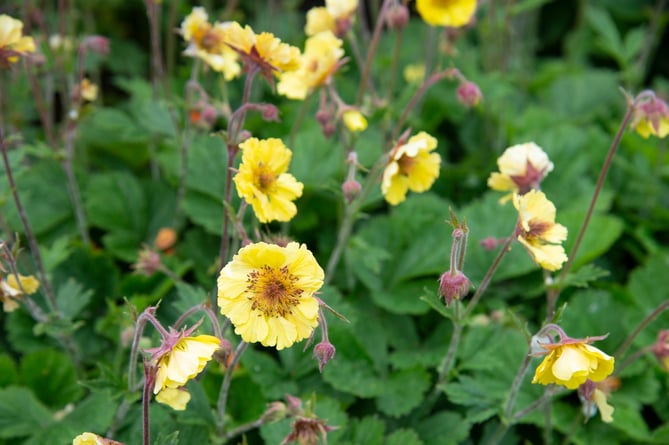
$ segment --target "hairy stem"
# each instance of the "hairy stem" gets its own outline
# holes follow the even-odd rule
[[[231,384],[232,376],[236,367],[239,362],[244,351],[246,350],[248,343],[241,341],[234,352],[233,358],[226,371],[219,395],[217,406],[220,432],[223,433],[225,424],[225,419],[227,400],[229,393],[229,389]]]

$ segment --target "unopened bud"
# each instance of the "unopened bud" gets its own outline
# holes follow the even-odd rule
[[[457,98],[460,103],[469,108],[477,105],[480,101],[482,97],[482,94],[479,88],[475,83],[468,81],[463,81],[458,87],[456,93]]]
[[[263,104],[262,109],[262,118],[266,121],[273,121],[278,122],[280,121],[279,116],[278,108],[271,104]]]
[[[206,105],[201,111],[200,120],[210,128],[213,126],[217,119],[218,113],[215,107],[211,105]]]
[[[293,416],[302,414],[303,412],[302,406],[302,402],[300,398],[293,396],[287,393],[285,396],[287,402],[288,414],[289,416]]]
[[[144,247],[139,253],[137,262],[133,264],[133,268],[139,273],[145,275],[150,276],[160,269],[162,265],[160,255],[147,247]]]
[[[314,348],[313,353],[314,357],[318,360],[319,364],[319,371],[322,373],[325,366],[334,356],[336,351],[335,347],[330,343],[327,340],[318,344]]]
[[[265,412],[261,415],[261,421],[270,423],[275,422],[282,420],[286,417],[287,411],[287,405],[280,401],[270,402]]]
[[[348,17],[338,18],[335,21],[335,33],[336,37],[340,38],[344,37],[351,28],[352,20],[351,16],[346,16]]]
[[[233,354],[233,347],[230,341],[226,339],[220,339],[220,347],[215,351],[213,355],[213,359],[222,365],[226,368],[228,367],[231,361]]]
[[[402,29],[408,23],[409,19],[409,12],[407,7],[403,4],[396,4],[389,9],[385,17],[387,26],[391,29]]]
[[[669,330],[661,330],[658,334],[657,340],[656,341],[652,348],[652,351],[662,366],[664,370],[669,372]]]
[[[500,242],[499,240],[493,237],[487,237],[482,240],[479,243],[485,250],[490,251],[494,250]]]
[[[110,49],[109,39],[105,37],[97,35],[93,35],[91,36],[87,36],[83,41],[81,45],[83,49],[92,51],[102,55],[106,55],[109,53]]]
[[[471,286],[470,280],[460,271],[457,270],[453,272],[447,271],[442,274],[439,281],[439,293],[444,298],[446,306],[449,306],[454,299],[459,299],[466,296]]]
[[[346,199],[347,203],[351,203],[359,194],[361,190],[361,184],[357,180],[353,179],[347,179],[342,185],[342,191]]]
[[[162,227],[158,232],[155,238],[154,243],[155,247],[160,250],[163,251],[167,250],[174,246],[177,239],[177,235],[175,230],[167,227]]]

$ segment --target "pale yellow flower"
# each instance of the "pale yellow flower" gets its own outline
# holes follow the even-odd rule
[[[81,98],[87,101],[95,101],[98,95],[98,86],[85,77],[81,82],[80,89]]]
[[[307,12],[305,30],[308,37],[324,31],[330,31],[339,36],[343,35],[348,29],[356,11],[358,6],[358,0],[325,0],[325,7],[316,7],[312,8]]]
[[[180,28],[180,32],[185,41],[189,42],[189,45],[184,52],[188,56],[200,58],[215,71],[223,73],[225,80],[231,80],[240,75],[241,71],[241,67],[238,61],[239,57],[237,53],[224,42],[224,29],[229,24],[216,22],[213,25],[208,22],[208,16],[204,8],[200,7],[194,7],[192,11],[183,21]]]
[[[614,358],[595,347],[583,342],[548,345],[541,346],[551,351],[536,369],[532,383],[547,384],[558,384],[574,390],[588,379],[597,382],[602,381],[611,374],[614,368]]]
[[[104,438],[95,434],[88,432],[86,432],[79,435],[72,440],[72,445],[123,445],[122,443],[109,439]]]
[[[290,221],[298,211],[293,201],[302,195],[303,184],[299,182],[291,174],[286,173],[292,156],[292,152],[283,143],[280,139],[272,138],[261,140],[251,137],[240,144],[242,151],[242,160],[237,173],[233,179],[237,189],[238,195],[251,205],[257,218],[260,222],[281,221]]]
[[[513,195],[514,206],[519,211],[518,240],[528,251],[536,262],[543,268],[550,271],[559,270],[567,259],[564,249],[560,243],[567,239],[567,228],[555,222],[556,210],[554,204],[546,198],[545,194],[536,190],[532,190],[524,195]]]
[[[278,72],[294,70],[299,67],[300,53],[299,49],[295,47],[282,42],[272,34],[265,32],[257,34],[247,24],[243,29],[238,22],[231,22],[225,26],[222,33],[223,42],[237,52],[248,67],[255,67],[260,70],[263,75],[270,80],[272,75]]]
[[[6,312],[11,312],[15,310],[19,307],[18,302],[23,295],[30,295],[35,293],[39,287],[40,283],[34,276],[24,276],[19,274],[19,281],[16,280],[16,276],[13,274],[9,274],[4,280],[0,281],[0,300],[3,304],[3,310]]]
[[[310,336],[318,323],[319,301],[313,296],[323,284],[324,272],[306,246],[291,241],[284,247],[278,245],[261,242],[243,247],[221,271],[218,280],[218,304],[223,315],[229,318],[235,328],[235,332],[245,341],[251,343],[256,342],[279,349],[283,349]]]
[[[594,389],[593,399],[597,407],[601,417],[602,421],[606,423],[612,423],[613,419],[612,415],[614,411],[614,407],[607,403],[607,398],[605,393],[599,389]]]
[[[636,131],[640,135],[644,138],[648,138],[652,135],[662,139],[669,134],[669,106],[661,99],[654,97],[639,106],[636,111],[631,125]]]
[[[173,409],[179,411],[183,411],[186,407],[191,398],[190,393],[184,388],[163,388],[155,397],[158,402],[169,406]]]
[[[0,66],[9,63],[14,63],[19,60],[19,55],[35,52],[35,45],[32,37],[22,35],[23,23],[19,20],[4,14],[0,15]]]
[[[154,395],[167,388],[178,388],[183,386],[191,379],[197,376],[211,359],[214,353],[220,346],[220,342],[218,338],[210,335],[201,335],[194,337],[185,337],[179,338],[169,352],[160,355],[158,359],[156,377],[154,387]]]
[[[309,93],[318,87],[326,83],[337,68],[339,62],[343,56],[342,41],[329,31],[324,31],[307,39],[305,43],[305,52],[301,55],[299,68],[279,75],[280,80],[277,86],[277,92],[291,99],[305,99]]]
[[[349,131],[354,132],[359,132],[364,131],[367,127],[367,121],[364,116],[360,111],[356,110],[346,110],[342,115],[342,119],[345,125]]]
[[[476,10],[476,0],[417,0],[416,5],[416,9],[425,22],[431,25],[436,26],[461,27],[469,23]]]
[[[532,189],[538,189],[542,180],[548,173],[552,171],[554,166],[543,149],[532,142],[512,146],[506,149],[497,161],[499,172],[493,172],[488,179],[488,186],[497,191],[506,191],[513,192],[502,198],[500,201],[505,202],[513,197],[513,193],[525,194]]]
[[[426,69],[424,64],[410,64],[404,67],[403,74],[404,78],[407,83],[414,84],[420,84],[424,81],[425,77],[425,73]]]
[[[439,174],[441,159],[438,153],[430,153],[437,148],[437,140],[425,132],[421,132],[410,138],[406,144],[396,146],[390,154],[388,163],[383,174],[381,189],[386,201],[392,205],[396,205],[405,200],[407,191],[424,192],[430,188]]]

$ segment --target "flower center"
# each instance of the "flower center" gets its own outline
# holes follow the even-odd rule
[[[264,264],[260,269],[250,272],[247,276],[247,289],[252,296],[252,309],[257,310],[270,317],[284,317],[289,314],[291,314],[293,309],[298,303],[303,290],[298,288],[296,284],[298,277],[290,273],[287,266],[279,268],[273,268]]]
[[[399,168],[399,172],[403,175],[408,176],[416,162],[415,158],[407,156],[402,156],[397,161]]]
[[[263,193],[267,193],[270,189],[276,180],[276,175],[271,171],[263,167],[265,166],[260,165],[260,169],[257,173],[257,186]]]
[[[536,167],[528,160],[526,164],[526,170],[525,175],[509,176],[519,189],[519,194],[523,195],[533,189],[538,189],[540,183],[546,173],[546,167],[539,169]]]
[[[543,221],[538,221],[530,220],[528,223],[529,227],[529,231],[523,230],[523,237],[530,242],[542,239],[543,235],[552,225],[551,223]]]

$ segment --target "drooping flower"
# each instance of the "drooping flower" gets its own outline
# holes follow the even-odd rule
[[[244,63],[244,70],[248,71],[256,69],[260,71],[265,78],[272,83],[273,75],[281,72],[294,70],[299,67],[300,53],[299,49],[295,47],[282,42],[272,34],[267,32],[256,34],[248,24],[243,29],[238,22],[231,22],[225,26],[221,33],[223,42],[239,54]]]
[[[98,85],[92,82],[87,78],[83,78],[79,87],[80,96],[83,100],[91,102],[96,100],[98,95]]]
[[[441,160],[439,154],[431,153],[437,146],[437,140],[425,132],[421,132],[409,139],[407,143],[397,145],[390,154],[388,163],[384,171],[381,188],[386,201],[392,205],[396,205],[405,200],[407,191],[424,192],[430,188],[438,176]]]
[[[218,280],[218,303],[223,315],[227,316],[235,327],[235,331],[246,343],[259,342],[263,345],[284,349],[301,340],[310,337],[318,323],[319,301],[313,296],[323,284],[324,272],[306,246],[291,241],[285,247],[260,242],[244,246],[221,271]]]
[[[325,0],[325,7],[316,7],[312,8],[307,12],[305,30],[308,37],[324,31],[329,31],[339,37],[343,36],[349,30],[358,5],[358,0]]]
[[[39,287],[40,283],[33,275],[25,276],[19,274],[18,282],[15,274],[10,274],[0,282],[0,300],[3,304],[3,310],[6,312],[11,312],[15,310],[19,307],[18,301],[25,295],[30,295],[35,293]]]
[[[173,409],[177,411],[183,411],[186,407],[191,398],[190,393],[184,388],[170,388],[168,387],[161,390],[155,397],[158,402],[169,406]]]
[[[0,15],[0,66],[7,66],[8,64],[17,62],[20,56],[29,53],[35,52],[35,44],[32,37],[22,35],[23,23],[19,20],[4,14]]]
[[[650,100],[641,104],[637,109],[631,125],[636,131],[640,135],[644,138],[648,138],[652,135],[662,139],[669,134],[669,106],[662,100],[654,96]]]
[[[280,139],[272,138],[261,140],[254,138],[249,138],[239,145],[242,150],[242,160],[238,172],[233,179],[240,197],[245,199],[252,207],[256,216],[260,222],[281,221],[288,221],[296,215],[297,209],[293,201],[302,195],[303,184],[299,182],[290,174],[286,173],[292,156],[291,152]]]
[[[193,337],[187,336],[188,332],[177,332],[171,329],[168,337],[163,339],[163,343],[160,348],[149,352],[155,353],[152,360],[156,362],[156,372],[154,388],[155,395],[167,388],[178,388],[186,385],[189,380],[197,376],[211,359],[214,353],[220,346],[220,340],[216,337],[209,335],[200,335]]]
[[[512,193],[502,198],[503,203],[512,197],[514,193],[524,194],[533,189],[538,189],[541,182],[548,173],[553,170],[553,165],[544,150],[533,142],[531,142],[512,146],[506,149],[497,161],[499,172],[493,172],[488,179],[488,186],[497,191],[508,191]]]
[[[342,119],[345,125],[349,131],[354,132],[359,132],[364,131],[367,127],[367,121],[364,116],[360,111],[354,109],[350,109],[342,112]]]
[[[89,432],[84,432],[73,439],[72,445],[123,445],[122,443],[109,439],[105,438]]]
[[[476,0],[417,0],[416,5],[416,9],[424,21],[429,24],[435,26],[461,27],[468,24],[471,20],[476,10]]]
[[[234,50],[224,43],[223,33],[225,28],[228,24],[216,22],[213,25],[209,23],[207,14],[204,8],[200,7],[194,7],[192,11],[184,20],[181,24],[180,32],[185,41],[190,44],[184,52],[186,55],[199,58],[209,65],[215,71],[223,73],[225,80],[231,80],[239,76],[241,72],[241,67],[238,62],[239,56]]]
[[[524,195],[514,194],[513,203],[519,214],[519,219],[516,233],[518,241],[525,247],[536,262],[544,269],[551,271],[559,270],[567,259],[564,249],[560,243],[567,239],[567,229],[563,225],[555,223],[556,210],[554,204],[546,198],[544,193],[536,190],[532,190]]]
[[[614,368],[614,358],[608,355],[597,348],[588,344],[593,341],[602,339],[605,337],[594,337],[583,339],[573,339],[565,336],[555,343],[540,343],[539,345],[547,355],[537,368],[532,382],[545,385],[552,384],[562,385],[569,389],[575,389],[589,380],[596,382],[602,381],[612,373]]]
[[[342,47],[342,41],[329,31],[325,31],[308,38],[305,43],[305,52],[300,56],[299,68],[279,75],[280,80],[277,86],[277,92],[289,98],[304,100],[308,94],[318,87],[327,83],[331,76],[337,69],[344,54]]]
[[[592,380],[588,380],[578,388],[578,394],[582,404],[582,410],[586,419],[592,418],[598,411],[603,422],[610,424],[613,420],[614,407],[607,402],[607,397],[611,391],[619,386],[619,379],[610,377],[595,384]],[[612,385],[610,382],[614,382]]]

